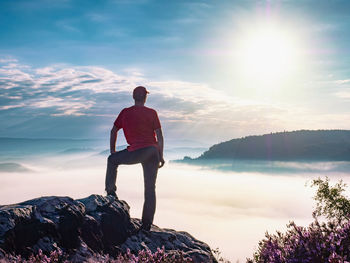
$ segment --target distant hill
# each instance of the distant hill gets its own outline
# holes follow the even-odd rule
[[[73,154],[87,152],[92,152],[95,150],[92,148],[82,147],[80,148],[70,148],[62,151],[58,154]]]
[[[350,130],[299,130],[299,131],[272,133],[259,136],[250,136],[232,140],[214,145],[196,159],[184,158],[184,161],[218,159],[226,159],[275,160],[304,160],[327,161],[350,161]]]
[[[3,172],[31,172],[31,170],[18,163],[0,163],[0,173]]]
[[[119,146],[116,146],[116,151],[121,151],[127,148],[128,145],[123,145]],[[107,155],[110,155],[110,149],[108,149],[103,151],[102,151],[98,154],[101,155],[105,155],[103,156]]]
[[[10,156],[25,155],[46,154],[50,153],[57,154],[70,154],[82,152],[86,152],[95,148],[99,148],[102,144],[100,141],[91,139],[76,139],[38,138],[10,138],[0,137],[0,156]]]

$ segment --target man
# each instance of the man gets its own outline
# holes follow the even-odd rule
[[[155,186],[158,168],[161,168],[165,162],[163,158],[163,138],[161,126],[156,111],[150,108],[144,106],[148,92],[144,86],[138,86],[133,91],[133,98],[135,102],[134,106],[122,110],[115,121],[110,136],[110,152],[111,154],[108,158],[105,186],[106,193],[117,198],[116,191],[116,178],[118,165],[127,164],[127,165],[141,163],[143,168],[145,190],[144,191],[144,201],[142,217],[142,224],[141,228],[145,230],[150,230],[153,220],[156,207],[156,201]],[[125,150],[117,152],[115,149],[118,129],[123,129],[126,140],[129,145]]]

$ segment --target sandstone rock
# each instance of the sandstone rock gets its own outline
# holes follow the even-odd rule
[[[177,251],[182,251],[186,257],[190,257],[194,259],[194,262],[213,262],[213,256],[210,247],[206,244],[196,239],[186,232],[181,231],[181,232],[170,229],[162,229],[154,225],[151,227],[151,231],[141,231],[136,234],[129,237],[121,246],[121,250],[125,253],[129,248],[132,253],[137,253],[137,251],[144,249],[150,249],[153,253],[157,251],[157,248],[161,248],[164,246],[165,250],[169,253],[176,254]],[[138,219],[139,223],[137,224],[142,224]]]
[[[141,220],[130,218],[128,205],[125,201],[117,200],[111,196],[92,195],[86,198],[75,200],[69,197],[43,197],[30,200],[17,204],[0,206],[0,259],[5,254],[20,255],[26,257],[33,253],[38,253],[39,249],[48,254],[54,250],[61,250],[70,255],[70,260],[76,262],[83,262],[94,254],[108,254],[115,257],[120,253],[129,249],[136,254],[139,250],[148,249],[154,252],[164,246],[166,253],[176,253],[181,250],[185,256],[193,257],[194,262],[216,262],[208,245],[196,239],[186,232],[179,232],[169,229],[162,229],[153,225],[150,231],[137,231],[141,224]]]

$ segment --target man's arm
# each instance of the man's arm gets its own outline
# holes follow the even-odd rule
[[[112,129],[111,128],[110,137],[110,153],[112,154],[116,152],[115,147],[116,147],[116,143],[117,135],[118,128],[114,125]]]
[[[163,156],[164,142],[163,138],[162,129],[160,128],[155,130],[157,138],[159,148],[160,158],[160,163],[159,168],[161,168],[164,164],[165,162]]]

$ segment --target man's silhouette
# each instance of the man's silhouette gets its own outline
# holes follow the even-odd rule
[[[163,137],[160,122],[156,111],[150,108],[144,106],[148,92],[144,86],[137,86],[133,92],[133,97],[135,102],[134,106],[122,110],[115,121],[110,136],[110,151],[111,155],[108,158],[107,170],[106,174],[105,189],[108,195],[114,195],[117,199],[116,190],[116,178],[118,165],[127,164],[127,165],[141,163],[143,168],[144,180],[144,201],[142,217],[142,229],[149,230],[152,224],[156,207],[156,201],[155,186],[158,168],[160,168],[164,165],[163,152]],[[115,149],[118,129],[123,129],[126,140],[129,145],[127,149],[117,152]]]

